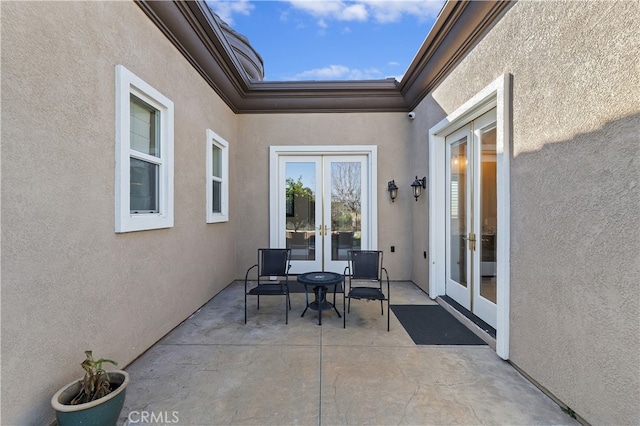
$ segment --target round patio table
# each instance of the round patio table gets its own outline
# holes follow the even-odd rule
[[[331,272],[309,272],[298,276],[296,280],[305,287],[306,306],[301,316],[303,317],[308,309],[317,310],[319,317],[319,325],[322,325],[322,311],[334,309],[340,318],[341,316],[335,305],[336,286],[343,282],[344,276],[340,274]],[[326,300],[326,294],[332,285],[334,289],[333,303]],[[309,302],[309,292],[311,286],[315,296],[315,301]]]

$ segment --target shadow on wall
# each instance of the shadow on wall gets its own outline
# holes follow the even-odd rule
[[[409,169],[396,174],[403,178],[396,180],[406,204],[409,209],[411,224],[410,230],[407,234],[407,238],[412,238],[412,281],[428,294],[429,286],[429,193],[432,184],[427,181],[427,187],[417,201],[413,198],[411,184],[417,175],[420,179],[424,176],[429,176],[429,130],[447,116],[446,112],[433,97],[433,93],[429,93],[415,110],[415,119],[411,120],[407,117],[411,130],[409,136],[409,149],[405,150],[406,159]]]
[[[637,349],[640,345],[638,329],[640,260],[638,254],[640,242],[640,145],[638,141],[640,113],[606,123],[596,131],[574,135],[571,139],[545,144],[540,150],[519,154],[511,160],[511,305],[512,360],[588,421],[625,424],[637,420],[638,410],[635,404],[640,398],[640,385]],[[530,351],[534,346],[544,352]],[[636,419],[627,418],[633,412]]]

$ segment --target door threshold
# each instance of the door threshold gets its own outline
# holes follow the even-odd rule
[[[495,351],[496,349],[496,330],[464,307],[448,296],[437,296],[435,301],[451,314],[471,331],[484,341],[490,347]]]

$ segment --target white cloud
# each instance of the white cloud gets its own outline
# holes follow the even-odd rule
[[[383,73],[376,68],[363,69],[365,70],[354,69],[350,70],[347,80],[375,80],[383,78]]]
[[[444,4],[444,0],[358,0],[354,1],[338,0],[280,0],[296,9],[312,16],[325,28],[331,20],[346,22],[357,21],[361,22],[371,20],[382,24],[398,22],[405,16],[412,16],[417,18],[421,21],[436,17]],[[234,21],[233,16],[239,14],[248,15],[255,7],[250,0],[206,0],[207,4],[226,22],[231,26]],[[289,14],[283,10],[281,20],[287,20]]]
[[[248,0],[222,1],[207,0],[206,3],[221,19],[231,26],[234,22],[232,17],[237,14],[249,15],[255,6]]]
[[[328,65],[330,66],[304,71],[296,75],[289,79],[293,81],[308,80],[362,80],[381,79],[383,74],[380,70],[373,68],[361,70],[359,69],[352,69],[343,65]]]
[[[339,20],[348,21],[365,21],[368,17],[368,13],[366,7],[362,4],[355,4],[353,5],[347,6],[342,9],[341,8]]]
[[[436,17],[444,4],[444,0],[359,0],[355,1],[331,0],[288,0],[289,4],[294,8],[307,13],[317,18],[322,18],[340,21],[366,21],[370,19],[378,23],[391,23],[400,21],[406,15],[413,16],[422,21]]]
[[[421,22],[436,17],[444,4],[444,0],[407,0],[391,1],[369,0],[361,0],[370,10],[377,23],[391,23],[400,21],[404,15],[417,17]]]
[[[320,1],[306,0],[288,0],[288,3],[294,8],[307,13],[317,18],[323,18],[341,21],[366,21],[368,18],[368,11],[365,5],[360,2],[347,2],[340,0],[324,0]]]
[[[340,1],[319,1],[297,0],[289,0],[288,3],[296,9],[298,9],[308,13],[313,16],[320,17],[331,17],[339,14],[345,2]]]

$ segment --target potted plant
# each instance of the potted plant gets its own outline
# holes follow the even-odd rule
[[[59,426],[73,425],[112,426],[116,424],[124,403],[126,390],[129,380],[129,374],[123,370],[105,371],[102,366],[105,362],[118,366],[115,361],[101,358],[97,360],[93,359],[92,350],[85,351],[86,358],[81,364],[85,372],[84,377],[65,386],[53,395],[51,405],[55,409],[57,421]]]

